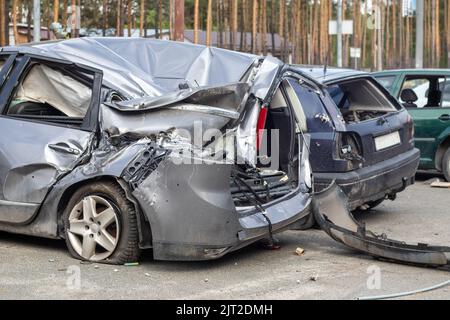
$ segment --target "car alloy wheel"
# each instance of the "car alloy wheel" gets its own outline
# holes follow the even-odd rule
[[[113,254],[118,244],[120,237],[120,229],[118,216],[113,204],[101,196],[93,195],[89,195],[84,198],[74,206],[69,216],[69,220],[68,237],[71,245],[78,255],[84,259],[92,261],[99,261],[104,260]]]

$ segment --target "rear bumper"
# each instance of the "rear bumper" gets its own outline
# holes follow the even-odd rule
[[[375,201],[402,191],[407,187],[414,183],[414,177],[419,164],[420,154],[419,149],[412,149],[412,150],[374,165],[350,172],[340,173],[314,173],[315,180],[314,184],[316,193],[326,189],[334,180],[338,184],[349,198],[349,206],[352,211],[362,205],[371,201]]]
[[[252,208],[247,211],[237,210],[231,197],[229,181],[233,165],[217,164],[176,164],[167,158],[133,191],[133,195],[137,200],[142,211],[151,228],[153,255],[155,260],[188,261],[196,261],[216,259],[224,255],[270,235],[269,220],[274,233],[288,229],[301,219],[310,215],[312,211],[311,194],[302,192],[300,189],[270,204],[263,206],[266,217],[258,210]]]

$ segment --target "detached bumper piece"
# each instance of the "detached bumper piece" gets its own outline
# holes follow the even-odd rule
[[[370,231],[366,230],[365,225],[355,220],[348,208],[348,202],[345,194],[334,182],[329,188],[315,195],[313,202],[313,208],[315,219],[322,229],[333,239],[355,250],[366,253],[374,257],[386,260],[425,267],[442,267],[450,265],[450,247],[436,246],[431,246],[424,244],[411,245],[404,242],[388,239],[386,235],[377,235]]]

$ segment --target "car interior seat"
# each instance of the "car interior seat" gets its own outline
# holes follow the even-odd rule
[[[401,94],[401,100],[404,101],[403,106],[406,108],[417,108],[416,102],[418,101],[418,98],[416,94],[412,89],[408,88],[409,89],[404,89]]]

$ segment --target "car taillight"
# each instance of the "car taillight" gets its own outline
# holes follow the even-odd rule
[[[408,130],[408,138],[410,143],[412,143],[414,141],[415,129],[413,118],[409,114],[407,118]]]
[[[261,109],[258,120],[257,127],[257,150],[259,151],[261,147],[263,136],[267,118],[268,110],[268,108],[264,106]]]

